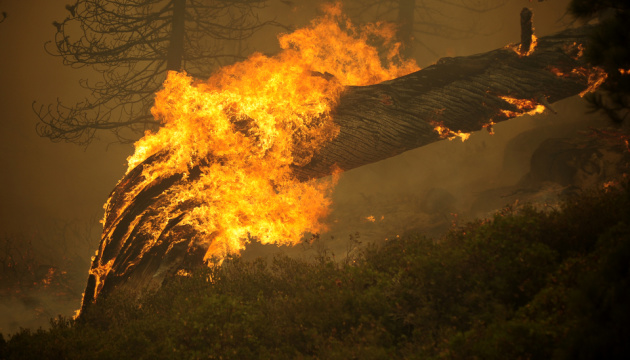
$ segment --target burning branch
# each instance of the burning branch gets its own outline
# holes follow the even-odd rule
[[[432,124],[439,124],[454,133],[470,133],[478,131],[492,122],[498,123],[523,114],[535,109],[539,112],[560,100],[587,91],[593,91],[595,87],[606,74],[587,66],[582,58],[574,58],[570,49],[573,43],[580,43],[586,40],[588,28],[568,29],[558,34],[539,39],[536,51],[528,56],[521,57],[509,49],[499,49],[486,53],[463,57],[442,59],[436,64],[414,73],[376,85],[346,88],[333,113],[334,122],[340,127],[340,134],[315,154],[310,163],[294,169],[300,179],[318,178],[329,174],[331,166],[336,164],[344,171],[394,156],[403,152],[443,139]],[[527,109],[520,110],[516,105],[506,101],[505,97],[526,100],[531,106]],[[560,76],[555,71],[559,71],[564,75]]]

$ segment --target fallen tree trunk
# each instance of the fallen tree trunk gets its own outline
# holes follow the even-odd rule
[[[330,174],[334,166],[347,170],[388,158],[409,150],[461,133],[469,133],[522,114],[536,105],[546,105],[587,90],[595,72],[585,68],[578,45],[584,43],[588,28],[578,28],[539,39],[537,47],[530,56],[522,56],[508,47],[472,56],[442,59],[436,64],[412,74],[371,86],[349,87],[343,94],[333,114],[334,121],[340,126],[340,133],[334,140],[324,146],[306,166],[293,168],[300,180],[323,177]],[[199,167],[192,168],[188,176],[179,174],[157,179],[140,189],[143,167],[159,159],[164,154],[159,153],[151,156],[126,175],[114,189],[108,202],[100,248],[93,261],[82,305],[82,311],[99,296],[111,292],[115,287],[125,284],[136,289],[160,285],[165,276],[180,271],[187,271],[202,265],[206,249],[192,243],[193,228],[179,223],[181,216],[173,216],[167,223],[153,224],[151,220],[173,196],[169,189],[183,182],[196,181],[200,175]],[[529,100],[528,108],[520,109],[512,99]],[[182,203],[177,210],[183,212],[193,208],[196,204]]]
[[[587,89],[591,72],[577,71],[573,69],[585,69],[586,65],[578,56],[578,44],[585,42],[586,28],[569,30],[540,39],[536,48],[530,56],[520,56],[516,51],[506,48],[472,56],[442,59],[436,64],[406,76],[371,86],[351,87],[343,94],[334,114],[334,120],[342,128],[339,136],[325,146],[306,166],[294,170],[303,179],[316,178],[329,174],[332,166],[336,164],[344,171],[388,158],[409,150],[426,145],[445,138],[435,131],[436,124],[440,124],[454,132],[468,133],[480,130],[491,122],[497,123],[517,116],[525,112],[501,97],[530,100],[535,104],[546,105],[579,94]]]

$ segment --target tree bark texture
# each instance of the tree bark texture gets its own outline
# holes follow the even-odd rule
[[[430,67],[402,77],[371,86],[349,87],[342,95],[332,117],[342,130],[333,141],[325,145],[308,165],[293,168],[301,181],[330,175],[334,166],[347,170],[388,158],[444,138],[434,129],[438,123],[454,131],[469,132],[478,131],[491,122],[497,123],[518,115],[521,111],[500,96],[532,100],[536,103],[549,104],[580,93],[588,87],[588,70],[572,72],[575,68],[585,67],[584,61],[577,57],[577,45],[585,42],[588,29],[580,28],[541,38],[535,51],[529,56],[521,56],[510,47],[472,56],[442,59]],[[201,171],[193,167],[187,177],[180,174],[158,179],[141,189],[135,189],[142,180],[142,168],[165,155],[158,152],[148,158],[125,176],[112,192],[108,205],[100,248],[93,262],[83,302],[83,310],[99,296],[110,293],[115,287],[126,284],[136,289],[160,285],[165,276],[181,270],[189,270],[202,265],[205,249],[193,244],[193,230],[188,226],[179,224],[181,216],[173,214],[167,224],[154,225],[151,220],[174,195],[167,190],[183,182],[197,181]],[[182,203],[177,211],[181,213],[193,208],[196,204]],[[139,190],[138,194],[130,202],[126,196]],[[105,273],[98,273],[105,263],[110,270]],[[149,246],[149,252],[142,251]],[[502,110],[512,111],[506,114]]]
[[[587,88],[588,76],[571,70],[587,66],[582,59],[576,57],[577,45],[585,42],[587,29],[579,28],[539,39],[536,50],[529,56],[521,56],[510,48],[504,48],[477,55],[441,59],[435,64],[412,74],[371,86],[349,87],[340,100],[333,117],[341,129],[340,134],[323,148],[306,166],[294,170],[302,180],[328,175],[334,165],[347,170],[388,158],[442,139],[434,129],[436,123],[440,123],[455,132],[459,131],[468,133],[478,131],[491,122],[497,123],[515,117],[504,114],[502,110],[519,112],[516,107],[499,96],[532,100],[536,103],[549,104],[580,93]],[[553,69],[559,70],[564,75],[558,76]]]

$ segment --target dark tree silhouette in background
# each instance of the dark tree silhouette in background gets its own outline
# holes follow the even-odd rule
[[[38,134],[54,141],[63,141],[85,145],[89,144],[100,130],[112,131],[120,142],[133,141],[147,129],[155,129],[159,124],[150,114],[154,93],[160,88],[168,70],[184,70],[198,78],[208,77],[213,69],[243,58],[242,42],[264,26],[275,22],[259,20],[257,12],[265,6],[265,0],[133,0],[126,1],[104,0],[81,0],[72,5],[65,5],[69,15],[61,22],[52,22],[56,29],[55,40],[46,44],[46,51],[52,55],[61,57],[65,65],[75,68],[87,67],[99,73],[100,79],[82,79],[81,86],[91,93],[82,101],[70,106],[58,100],[56,104],[44,105],[33,103],[33,108],[40,120],[37,127]]]
[[[5,21],[7,17],[7,13],[5,11],[2,11],[1,15],[0,13],[0,23],[1,23]]]
[[[589,95],[587,99],[592,105],[594,110],[603,110],[614,122],[621,123],[630,118],[630,32],[627,27],[630,22],[630,3],[626,0],[573,0],[570,4],[568,9],[569,13],[578,19],[585,21],[597,19],[598,23],[592,32],[584,55],[592,65],[601,67],[608,73],[608,78],[598,92]]]
[[[348,0],[347,11],[354,17],[364,21],[386,20],[398,23],[397,36],[402,45],[401,54],[408,58],[413,57],[414,50],[417,46],[421,47],[437,56],[430,47],[423,42],[423,38],[427,36],[434,36],[451,39],[459,39],[469,37],[481,31],[474,20],[474,14],[489,11],[503,6],[508,0],[450,0],[446,1],[438,0]]]
[[[90,94],[78,103],[70,104],[58,100],[53,104],[33,103],[33,109],[40,120],[37,127],[38,134],[54,141],[63,141],[84,145],[89,144],[100,131],[111,131],[121,143],[135,141],[146,129],[155,129],[160,125],[150,114],[154,93],[160,88],[168,70],[184,70],[198,78],[207,78],[214,69],[245,57],[244,41],[266,25],[280,25],[270,20],[260,20],[257,11],[266,6],[268,0],[148,0],[117,1],[113,0],[79,0],[72,5],[65,5],[69,15],[62,21],[53,22],[56,32],[54,41],[46,44],[46,51],[63,59],[64,64],[76,68],[89,68],[100,74],[97,78],[83,79],[80,83]],[[503,5],[507,0],[452,0],[447,2],[434,0],[349,0],[344,8],[361,22],[384,20],[399,23],[398,36],[403,45],[402,54],[412,58],[414,46],[421,45],[423,36],[428,35],[450,38],[462,38],[478,32],[471,13],[488,11]],[[461,14],[462,21],[453,21],[454,14]],[[294,2],[282,2],[291,7]]]

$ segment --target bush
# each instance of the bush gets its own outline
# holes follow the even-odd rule
[[[558,211],[542,212],[530,207],[498,213],[493,219],[469,223],[437,241],[420,236],[409,236],[389,241],[378,247],[369,245],[351,261],[335,262],[324,253],[312,262],[279,255],[272,259],[248,262],[236,257],[228,259],[220,267],[199,269],[190,277],[171,277],[157,292],[137,298],[120,290],[90,308],[78,322],[59,317],[48,331],[25,329],[0,342],[0,356],[9,359],[47,358],[90,359],[150,358],[155,359],[210,358],[235,359],[251,358],[272,359],[289,358],[364,359],[415,358],[423,359],[588,358],[603,354],[608,358],[626,358],[630,352],[623,333],[630,316],[626,303],[630,303],[630,203],[627,188],[586,194],[566,202]]]

